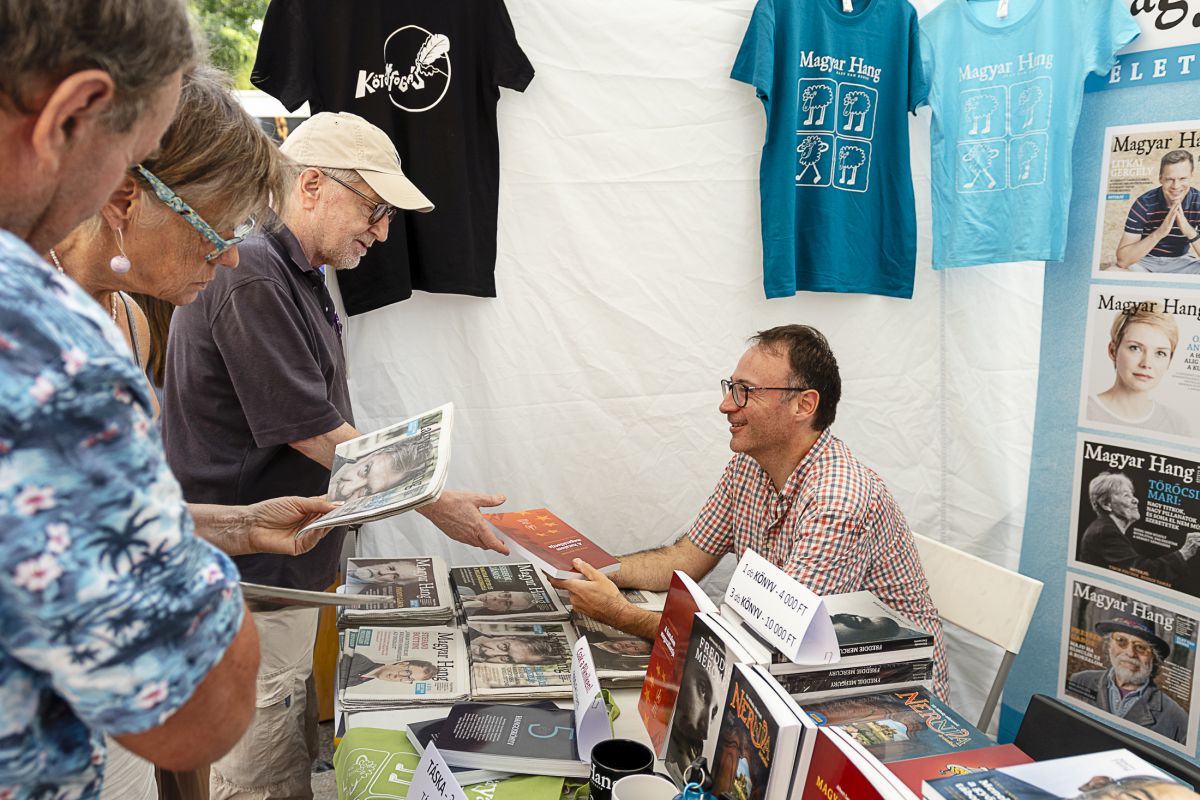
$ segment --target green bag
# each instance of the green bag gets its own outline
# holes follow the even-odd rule
[[[339,800],[405,800],[416,768],[420,761],[420,756],[403,731],[369,728],[355,728],[347,732],[334,754],[334,764]],[[463,788],[469,800],[560,800],[565,780],[561,777],[539,776],[516,776],[507,779],[476,784]]]

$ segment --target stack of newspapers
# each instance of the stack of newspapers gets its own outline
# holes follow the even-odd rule
[[[346,711],[394,709],[416,704],[448,704],[467,698],[471,690],[465,641],[458,628],[440,626],[419,628],[362,627],[340,631],[339,698],[341,707]]]
[[[572,696],[571,668],[573,646],[577,638],[570,622],[519,623],[511,622],[471,622],[467,628],[468,649],[470,660],[471,695],[477,699],[503,698],[510,699],[533,699]]]
[[[438,557],[417,557],[413,558],[355,558],[348,561],[344,592],[354,595],[373,595],[380,598],[376,604],[341,607],[338,617],[338,627],[369,626],[419,626],[455,624],[454,598],[447,565]]]

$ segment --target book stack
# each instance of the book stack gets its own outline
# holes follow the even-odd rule
[[[448,765],[455,768],[478,769],[508,773],[518,772],[530,774],[585,778],[590,774],[589,764],[581,760],[577,749],[574,711],[539,705],[520,705],[467,702],[454,705],[438,730],[436,746]]]
[[[467,698],[470,688],[466,647],[461,631],[450,627],[405,628],[362,627],[343,631],[341,639],[342,650],[339,666],[339,705],[347,711],[393,709],[415,704],[444,704]]]
[[[450,579],[462,619],[468,624],[478,621],[560,621],[568,619],[570,610],[544,576],[531,562],[452,567],[450,571]]]
[[[571,668],[572,650],[577,637],[569,622],[522,623],[508,622],[473,622],[467,628],[471,695],[475,698],[535,699],[572,696]]]
[[[811,666],[792,663],[776,651],[772,653],[770,671],[787,691],[803,704],[870,691],[892,689],[918,684],[931,690],[934,676],[934,640],[932,634],[919,628],[907,618],[887,606],[869,591],[827,595],[824,600],[838,637],[841,658],[836,665]],[[758,638],[738,621],[739,631],[745,638]],[[728,619],[737,617],[727,606],[721,611]]]
[[[339,627],[367,626],[423,626],[455,624],[455,610],[449,570],[439,557],[415,557],[411,558],[353,558],[348,561],[344,592],[354,595],[372,595],[379,598],[379,603],[340,608],[338,618]]]

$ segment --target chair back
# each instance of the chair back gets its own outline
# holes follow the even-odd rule
[[[914,534],[917,548],[930,588],[931,597],[941,619],[1003,648],[1005,652],[985,699],[977,725],[982,730],[987,730],[996,709],[1003,686],[1016,655],[1020,650],[1043,586],[1041,582],[918,534]]]
[[[913,534],[930,588],[931,597],[942,619],[991,642],[1014,654],[1019,653],[1042,588],[1041,582],[919,534]]]

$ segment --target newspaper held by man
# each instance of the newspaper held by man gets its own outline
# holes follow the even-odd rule
[[[304,527],[300,532],[320,528],[373,521],[405,512],[436,500],[444,488],[450,455],[453,403],[447,404],[396,424],[342,443],[336,446],[328,495],[329,500],[342,502],[341,506]]]

